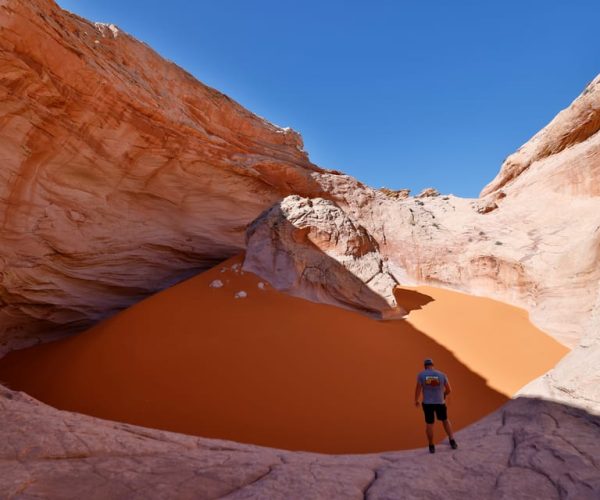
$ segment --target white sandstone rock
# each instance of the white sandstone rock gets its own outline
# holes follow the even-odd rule
[[[276,289],[314,301],[327,303],[386,318],[403,316],[405,312],[396,302],[393,291],[397,283],[387,269],[386,263],[382,260],[377,243],[365,228],[353,221],[349,215],[333,202],[321,198],[309,199],[293,195],[287,197],[260,216],[248,229],[246,254],[243,268],[264,278]]]

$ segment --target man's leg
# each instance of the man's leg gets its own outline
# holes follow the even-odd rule
[[[445,404],[438,406],[436,415],[438,419],[442,422],[444,429],[449,438],[449,442],[452,449],[457,449],[457,444],[454,439],[453,432],[450,422],[447,417],[447,408]]]
[[[428,443],[429,445],[433,445],[434,429],[434,424],[431,424],[427,423],[426,426],[426,434],[428,439]]]
[[[445,431],[449,438],[452,440],[454,439],[452,428],[449,420],[444,420],[442,423]]]
[[[429,453],[435,453],[435,446],[433,443],[433,431],[435,419],[434,414],[434,405],[426,404],[422,404],[425,416],[426,428],[426,435],[428,440],[429,448]]]

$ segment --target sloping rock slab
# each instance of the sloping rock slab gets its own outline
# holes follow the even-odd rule
[[[440,444],[436,455],[430,455],[425,449],[365,455],[333,456],[271,449],[223,441],[199,438],[111,422],[51,408],[25,395],[0,387],[0,498],[29,498],[144,499],[152,498],[307,499],[358,498],[387,499],[441,498],[450,499],[479,498],[517,499],[528,498],[561,499],[590,499],[600,497],[600,419],[577,409],[545,401],[523,398],[510,402],[497,412],[457,435],[460,448],[454,452],[445,444]],[[399,432],[412,432],[416,429],[399,429]]]

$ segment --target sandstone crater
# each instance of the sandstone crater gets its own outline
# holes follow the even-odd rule
[[[245,267],[264,278],[235,303],[245,308],[256,294],[272,286],[312,300],[383,315],[404,314],[393,292],[394,285],[434,285],[501,300],[525,308],[536,325],[573,350],[552,370],[535,380],[499,410],[459,433],[460,447],[454,454],[447,449],[431,457],[423,450],[355,455],[320,455],[206,439],[103,420],[53,408],[0,385],[0,496],[11,498],[524,498],[589,499],[600,495],[600,75],[573,103],[504,162],[497,177],[473,200],[438,195],[433,189],[415,198],[404,191],[374,190],[339,172],[326,170],[311,163],[298,133],[269,123],[156,54],[152,49],[110,24],[92,23],[59,8],[52,0],[1,0],[0,5],[0,333],[0,353],[72,334],[247,249]],[[215,285],[210,292],[226,291]]]

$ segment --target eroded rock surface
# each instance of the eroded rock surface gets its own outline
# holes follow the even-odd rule
[[[251,224],[248,230],[244,269],[256,273],[279,290],[317,302],[328,303],[388,318],[405,316],[406,312],[398,306],[393,292],[397,282],[390,274],[379,252],[378,244],[365,228],[354,221],[338,206],[331,201],[320,198],[308,199],[292,194],[276,204]]]
[[[535,164],[549,157],[557,155],[568,149],[592,139],[600,129],[600,74],[584,89],[580,96],[567,108],[559,113],[546,127],[539,132],[516,152],[508,157],[504,162],[496,178],[483,189],[481,195],[486,196],[512,183],[531,167],[538,171],[534,175],[539,175],[539,171],[542,167]],[[546,175],[543,182],[558,190],[593,196],[600,196],[600,186],[597,182],[597,164],[585,168],[582,172],[575,165],[567,182],[561,185],[564,178]],[[589,169],[596,169],[596,176],[589,174]]]
[[[367,455],[333,456],[277,450],[222,441],[198,438],[106,421],[50,408],[24,395],[0,387],[0,409],[3,421],[0,427],[0,493],[3,498],[82,498],[145,499],[149,498],[310,499],[357,498],[388,499],[441,498],[455,499],[472,498],[508,499],[525,498],[564,499],[588,499],[600,496],[600,420],[584,412],[554,403],[522,398],[508,403],[503,409],[458,434],[459,450],[453,451],[445,444],[440,444],[434,456],[425,449]]]
[[[494,183],[484,190],[482,198],[471,200],[448,196],[393,201],[381,194],[370,206],[368,216],[360,220],[379,241],[381,250],[397,279],[403,283],[428,283],[446,286],[516,304],[529,310],[532,321],[573,350],[555,369],[523,390],[524,394],[566,402],[596,413],[600,411],[600,370],[584,368],[600,366],[600,204],[600,135],[594,118],[600,108],[600,77],[597,77],[580,97],[506,162],[518,160],[523,167],[513,171],[505,166]]]
[[[440,195],[439,191],[433,187],[429,187],[422,190],[416,197],[418,198],[422,198],[435,197]]]
[[[0,179],[0,349],[23,342],[81,328],[242,250],[247,224],[273,203],[290,193],[344,199],[348,191],[360,187],[352,178],[323,171],[309,161],[300,136],[291,129],[277,127],[248,111],[219,92],[203,84],[115,26],[89,22],[60,9],[52,0],[8,0],[0,2],[0,148],[2,155]]]

